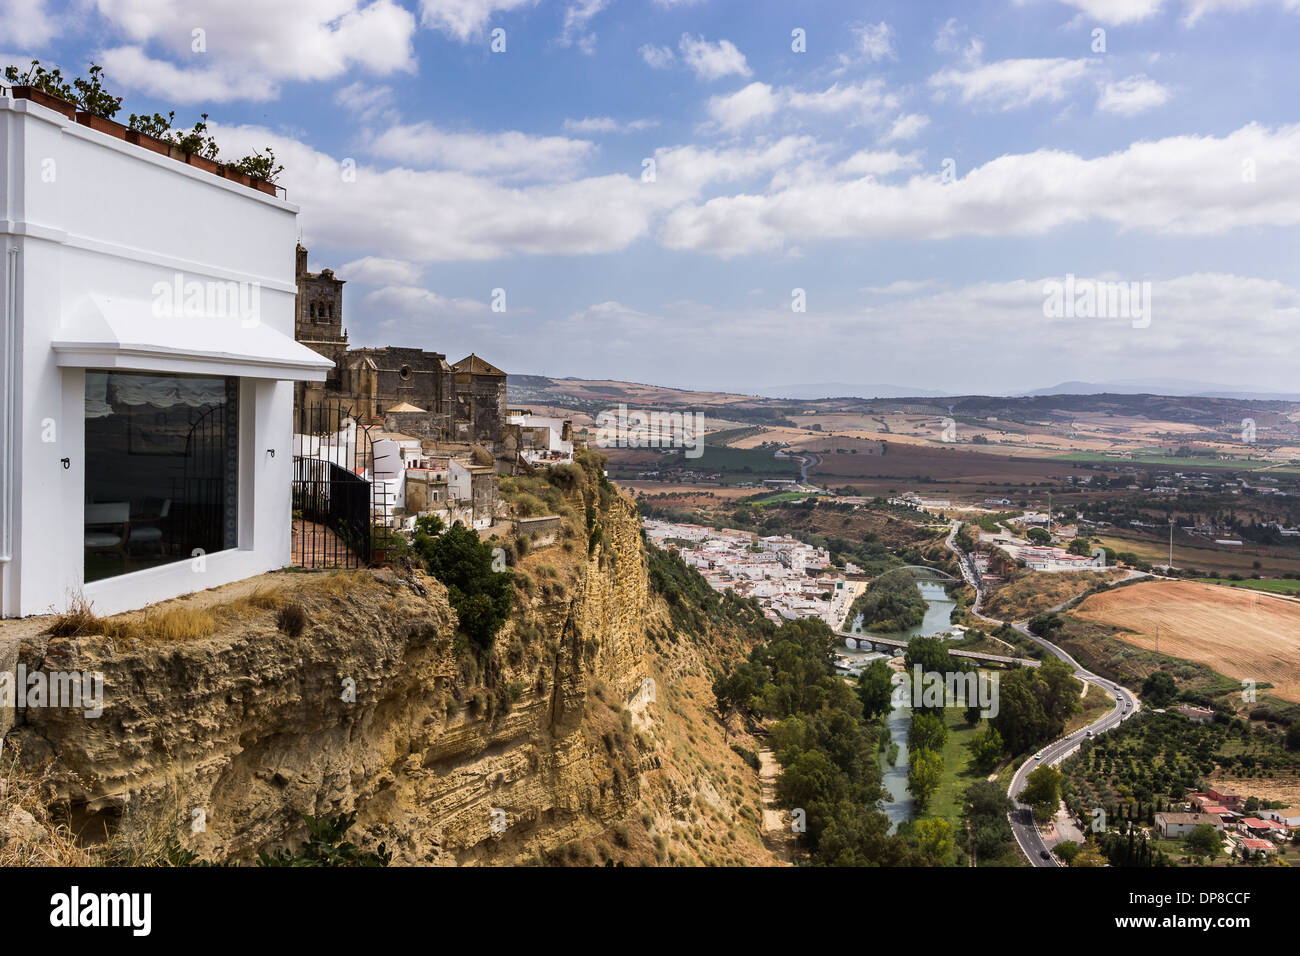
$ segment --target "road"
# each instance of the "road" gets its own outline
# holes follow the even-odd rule
[[[1084,668],[1061,648],[1029,631],[1026,621],[1004,622],[984,615],[978,611],[985,597],[981,579],[975,571],[971,557],[955,545],[955,539],[961,523],[954,520],[946,544],[956,554],[965,579],[976,588],[977,598],[971,614],[994,625],[1008,623],[1021,634],[1070,666],[1076,679],[1099,687],[1116,701],[1114,708],[1098,720],[1045,746],[1022,764],[1013,777],[1007,793],[1015,806],[1008,818],[1018,844],[1033,866],[1058,867],[1063,865],[1050,851],[1028,807],[1017,799],[1025,787],[1028,774],[1040,765],[1055,765],[1078,749],[1083,741],[1117,727],[1125,720],[1137,714],[1141,706],[1135,695],[1123,686],[1092,673]],[[1058,611],[1070,602],[1066,600],[1049,611]]]

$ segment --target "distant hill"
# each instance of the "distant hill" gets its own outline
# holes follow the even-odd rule
[[[593,415],[622,403],[632,408],[682,409],[706,412],[710,417],[761,425],[779,424],[815,410],[878,414],[891,408],[928,409],[937,414],[986,419],[991,416],[1006,421],[1068,422],[1073,416],[1092,412],[1191,424],[1209,429],[1265,411],[1292,412],[1300,396],[1268,393],[1215,393],[1223,387],[1191,382],[1137,382],[1106,384],[1072,382],[1022,395],[949,395],[894,386],[832,383],[823,386],[799,385],[770,390],[782,394],[762,395],[701,391],[608,380],[563,379],[513,374],[508,377],[508,402],[514,407],[533,405],[564,408]],[[893,395],[863,394],[892,389]],[[1205,393],[1192,393],[1192,387],[1205,387]],[[1169,391],[1157,391],[1163,384]]]
[[[1259,392],[1221,384],[1174,379],[1155,379],[1150,381],[1127,380],[1099,383],[1068,381],[1049,388],[1033,390],[1021,394],[1031,396],[1111,394],[1132,395],[1146,394],[1166,396],[1201,397],[1272,401],[1300,401],[1300,393]]]
[[[830,382],[815,384],[799,384],[758,389],[757,393],[766,397],[780,399],[814,400],[830,398],[851,397],[867,399],[877,398],[942,397],[953,393],[886,384],[852,384]]]

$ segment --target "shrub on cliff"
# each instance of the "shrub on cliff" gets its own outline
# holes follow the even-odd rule
[[[258,866],[267,867],[333,867],[337,866],[358,867],[387,867],[391,860],[391,854],[382,843],[374,853],[364,851],[344,838],[354,824],[357,813],[353,812],[329,818],[318,818],[302,815],[309,831],[309,838],[293,855],[280,848],[272,854],[258,853]]]
[[[510,571],[493,571],[493,548],[480,540],[476,532],[458,524],[439,535],[417,534],[413,545],[431,573],[448,588],[449,601],[458,614],[461,630],[484,652],[490,652],[496,634],[509,616],[513,601],[513,576]]]

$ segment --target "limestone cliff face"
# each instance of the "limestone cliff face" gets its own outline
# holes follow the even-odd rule
[[[301,834],[301,815],[358,811],[353,837],[371,846],[385,840],[398,863],[508,862],[542,855],[569,841],[600,832],[637,806],[645,768],[655,761],[630,735],[621,705],[638,693],[646,673],[645,623],[651,604],[637,518],[632,505],[619,497],[601,515],[603,535],[588,555],[585,540],[528,556],[557,579],[538,588],[497,638],[498,651],[483,669],[458,640],[443,586],[419,575],[407,582],[389,572],[326,576],[279,573],[253,582],[305,607],[309,623],[296,638],[279,630],[269,601],[249,603],[246,593],[223,589],[168,603],[212,606],[224,622],[209,638],[116,646],[106,637],[26,638],[18,656],[27,667],[104,673],[104,713],[96,720],[68,710],[32,708],[18,713],[11,737],[29,763],[52,759],[58,798],[73,809],[74,824],[101,831],[104,823],[161,821],[207,859],[244,858]]]

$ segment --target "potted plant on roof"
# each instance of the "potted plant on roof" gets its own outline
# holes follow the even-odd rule
[[[191,130],[173,141],[175,146],[183,152],[186,161],[213,174],[219,171],[218,157],[219,151],[214,139],[207,132],[207,122],[208,114],[204,113]]]
[[[253,187],[270,195],[276,195],[275,179],[285,168],[277,163],[272,147],[267,146],[264,154],[259,150],[243,157],[232,167],[227,167],[245,176]]]
[[[70,119],[75,119],[76,108],[74,90],[63,79],[61,72],[58,68],[48,71],[41,67],[39,61],[34,59],[26,73],[20,73],[16,66],[6,66],[4,77],[11,85],[11,95],[16,99],[28,99],[61,113]]]
[[[171,146],[168,138],[174,121],[174,111],[169,111],[166,117],[156,113],[151,116],[131,114],[126,132],[127,141],[165,156],[169,154]]]
[[[78,77],[73,83],[77,96],[78,109],[75,118],[78,123],[120,139],[126,139],[126,127],[112,120],[121,107],[121,97],[114,97],[104,89],[101,83],[102,67],[92,64],[89,71],[89,79]]]

